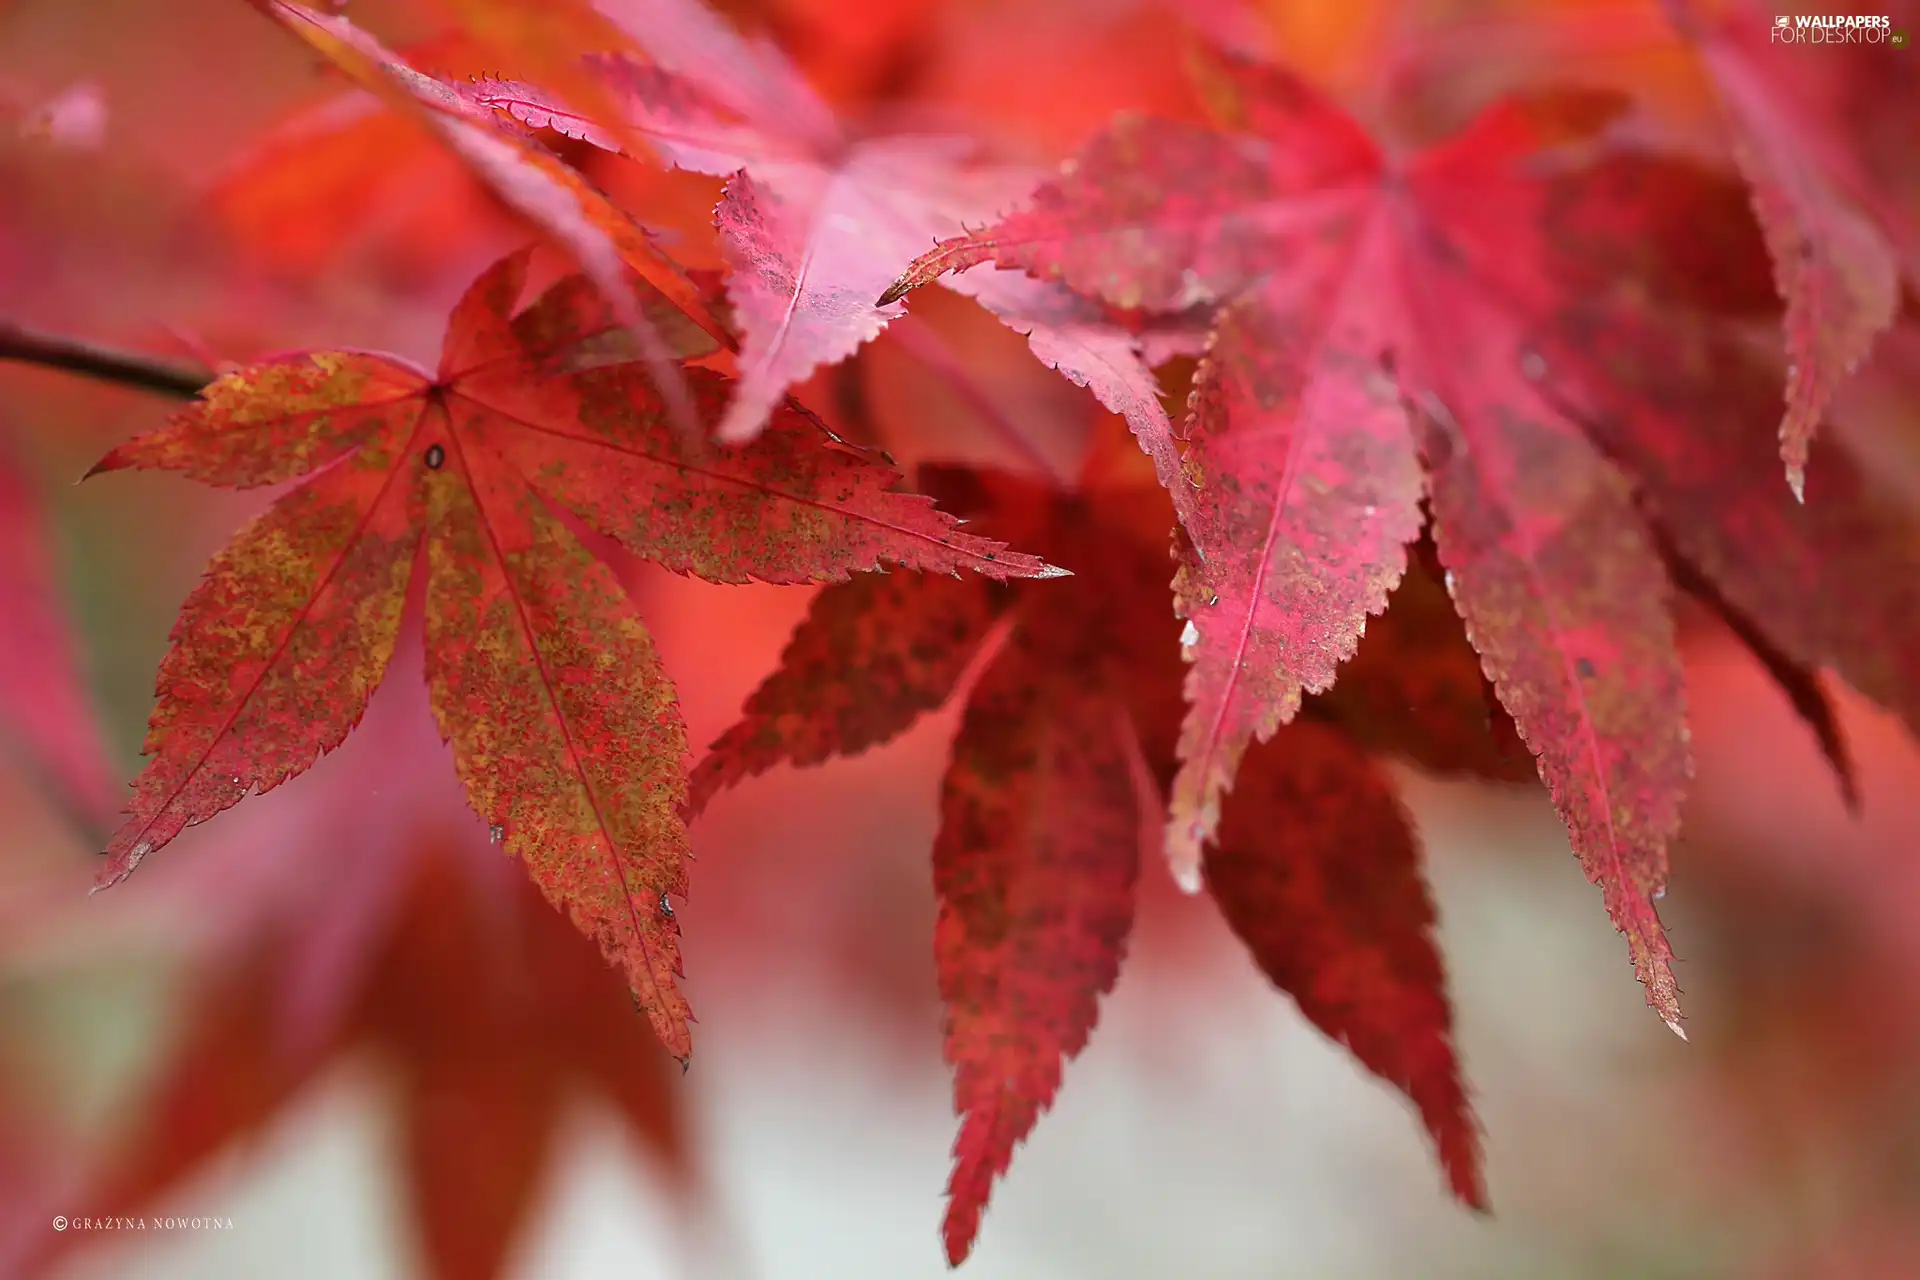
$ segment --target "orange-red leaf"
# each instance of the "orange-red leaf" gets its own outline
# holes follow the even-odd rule
[[[683,1058],[689,1049],[686,1002],[674,982],[681,972],[677,929],[667,895],[685,896],[688,848],[678,809],[684,798],[687,745],[672,687],[644,630],[607,567],[587,553],[500,455],[487,449],[484,431],[455,428],[445,468],[424,479],[428,582],[426,602],[427,680],[434,711],[470,800],[554,902],[626,972],[630,986],[668,1047]]]
[[[1339,663],[1352,654],[1368,615],[1380,612],[1405,567],[1405,545],[1420,531],[1423,482],[1396,387],[1378,363],[1386,342],[1380,296],[1388,264],[1379,235],[1364,232],[1349,273],[1336,273],[1317,297],[1289,299],[1281,287],[1262,288],[1225,308],[1196,384],[1185,464],[1198,486],[1202,525],[1175,588],[1177,608],[1195,627],[1187,636],[1189,715],[1182,736],[1169,854],[1176,875],[1190,889],[1197,888],[1202,844],[1217,823],[1218,806],[1250,741],[1266,738],[1298,712],[1303,693],[1329,689]]]
[[[419,534],[407,506],[408,487],[397,464],[421,415],[419,408],[403,416],[398,438],[350,457],[286,496],[241,531],[210,563],[205,578],[184,603],[156,681],[156,703],[142,751],[152,758],[135,782],[127,820],[109,843],[102,885],[123,879],[151,852],[250,794],[273,789],[340,744],[358,722],[392,655]],[[273,463],[242,448],[193,453],[193,437],[220,421],[265,441],[282,429],[308,426],[292,415],[258,421],[226,410],[249,383],[245,371],[216,383],[216,398],[176,418],[173,426],[116,449],[99,467],[174,467],[214,482],[220,476],[274,474]],[[260,393],[270,403],[281,368],[269,367]]]
[[[380,273],[398,284],[436,279],[442,265],[513,233],[512,214],[435,134],[370,94],[356,90],[343,95],[335,91],[300,106],[265,131],[217,177],[204,194],[204,208],[220,228],[223,242],[278,274],[307,275],[337,270],[344,256],[372,245]],[[477,53],[464,41],[444,40],[409,47],[403,56],[411,65],[468,67]]]
[[[645,632],[608,570],[586,552],[560,513],[564,510],[661,564],[721,581],[831,581],[887,563],[1008,578],[1057,572],[1000,544],[961,533],[924,498],[889,491],[894,473],[864,456],[829,444],[814,421],[789,408],[751,450],[714,457],[669,429],[665,403],[632,363],[556,372],[549,357],[613,323],[577,277],[560,282],[516,318],[528,262],[524,252],[501,261],[474,284],[452,313],[439,372],[433,379],[388,357],[323,352],[237,371],[162,428],[115,450],[96,468],[163,467],[229,486],[283,481],[319,469],[234,539],[186,605],[165,662],[130,819],[112,840],[102,884],[115,882],[182,829],[301,772],[352,730],[391,657],[411,569],[424,538],[429,691],[472,805],[628,979],[662,1039],[679,1057],[688,1053],[687,1009],[673,982],[681,966],[668,895],[684,893],[684,737],[671,691]],[[726,379],[698,370],[691,384],[709,415],[726,402]]]

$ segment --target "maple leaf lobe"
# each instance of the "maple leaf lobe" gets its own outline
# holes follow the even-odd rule
[[[1349,1048],[1365,1067],[1412,1099],[1436,1145],[1456,1196],[1471,1208],[1487,1210],[1477,1124],[1460,1078],[1441,959],[1433,935],[1436,914],[1420,870],[1418,842],[1382,770],[1329,726],[1298,721],[1249,751],[1241,785],[1226,803],[1219,841],[1206,855],[1205,875],[1210,894],[1262,970],[1325,1035]]]
[[[1016,636],[985,673],[971,698],[943,785],[940,830],[934,849],[935,885],[941,904],[934,934],[956,1111],[961,1115],[943,1234],[950,1262],[957,1265],[969,1252],[993,1182],[1059,1089],[1064,1062],[1085,1047],[1101,997],[1115,982],[1131,926],[1139,843],[1131,763],[1113,729],[1113,707],[1098,690],[1059,672]]]

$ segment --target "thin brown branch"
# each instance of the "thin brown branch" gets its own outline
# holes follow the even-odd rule
[[[0,360],[58,369],[101,381],[180,399],[192,399],[217,375],[198,364],[171,361],[151,354],[127,351],[57,334],[43,332],[0,320]]]

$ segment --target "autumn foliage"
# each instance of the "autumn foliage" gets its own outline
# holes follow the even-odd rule
[[[951,1263],[967,1258],[996,1180],[1056,1095],[1125,965],[1142,876],[1209,896],[1252,960],[1318,1029],[1412,1102],[1461,1203],[1490,1208],[1417,835],[1385,763],[1544,788],[1658,1018],[1685,1038],[1680,985],[1659,910],[1694,768],[1675,608],[1719,617],[1779,683],[1849,789],[1854,768],[1819,673],[1830,672],[1920,732],[1920,523],[1827,420],[1857,367],[1912,319],[1920,246],[1911,154],[1920,56],[1897,45],[1784,46],[1752,5],[1667,2],[1600,30],[1571,7],[1512,8],[1453,38],[1410,17],[1364,59],[1287,60],[1269,14],[1213,2],[1151,15],[1160,46],[1110,119],[1023,139],[964,99],[851,87],[825,52],[806,65],[694,0],[443,0],[407,7],[436,33],[418,45],[378,39],[379,11],[254,0],[249,7],[330,69],[318,99],[220,176],[193,213],[249,268],[319,277],[365,211],[392,218],[397,273],[472,241],[519,240],[453,302],[436,367],[344,344],[230,361],[219,375],[0,327],[5,355],[179,394],[202,382],[190,404],[109,451],[89,473],[155,469],[272,499],[216,552],[177,616],[125,815],[105,842],[100,886],[122,882],[180,835],[340,754],[376,760],[362,716],[411,662],[483,842],[452,812],[316,816],[305,844],[365,847],[275,924],[236,924],[154,1097],[161,1124],[86,1173],[102,1202],[135,1206],[274,1109],[344,1045],[378,1043],[404,1068],[411,1188],[441,1274],[490,1275],[500,1266],[569,1089],[604,1092],[667,1165],[690,1171],[665,1064],[694,1055],[675,906],[699,887],[687,830],[723,789],[886,744],[941,707],[962,707],[939,795],[933,947],[959,1123],[943,1239]],[[81,822],[113,806],[24,487],[0,472],[0,725]],[[781,658],[728,729],[699,752],[624,576],[638,560],[707,581],[819,587]],[[957,450],[885,415],[868,369],[908,352],[917,394],[980,405],[978,377],[919,312],[933,289],[969,298],[1086,396],[1082,423],[1067,433],[989,412],[999,437]],[[385,979],[313,955],[336,918]],[[1591,42],[1629,62],[1609,78],[1566,74]],[[454,1161],[442,1136],[478,1127],[488,1144]]]

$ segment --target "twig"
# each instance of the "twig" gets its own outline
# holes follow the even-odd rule
[[[105,382],[130,387],[178,399],[193,399],[217,375],[195,364],[173,362],[156,356],[112,348],[65,336],[38,331],[0,320],[0,361],[11,361],[67,371]]]

